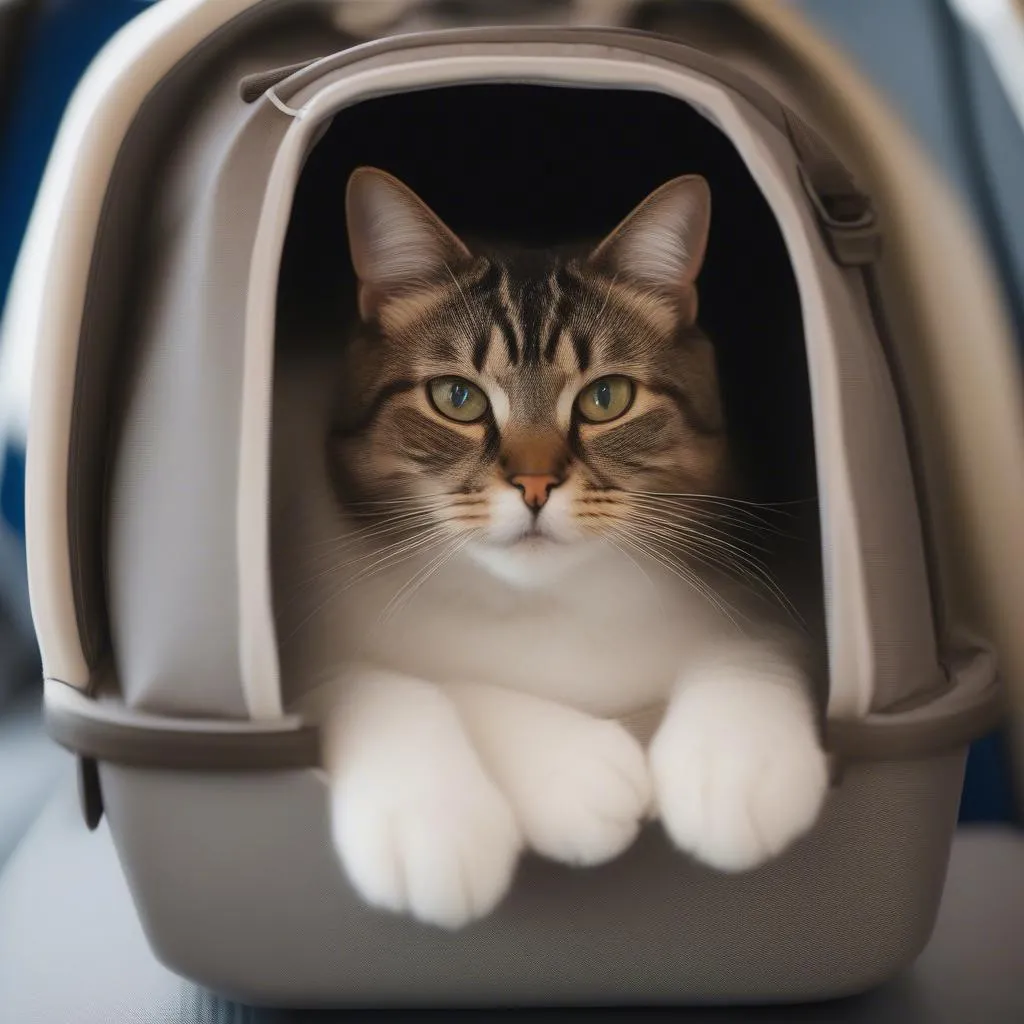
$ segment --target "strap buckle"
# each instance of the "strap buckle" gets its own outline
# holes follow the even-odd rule
[[[877,261],[880,255],[882,238],[875,210],[869,197],[860,191],[846,191],[832,195],[824,195],[815,189],[805,168],[800,163],[798,170],[801,183],[814,208],[815,214],[831,254],[839,265],[854,267],[867,265]]]

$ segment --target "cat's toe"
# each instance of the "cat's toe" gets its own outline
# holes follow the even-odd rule
[[[733,718],[711,714],[677,715],[663,727],[652,744],[650,758],[658,810],[665,829],[676,845],[702,862],[721,871],[738,872],[755,868],[783,851],[815,825],[828,789],[827,761],[809,721],[784,704],[780,707],[765,706],[762,715]]]
[[[634,840],[651,804],[651,784],[645,757],[640,746],[618,723],[590,720],[564,737],[564,742],[556,749],[547,753],[548,762],[541,766],[530,795],[517,801],[522,826],[530,846],[543,856],[571,865],[592,866],[607,862],[622,853]]]
[[[411,915],[425,923],[449,929],[457,929],[492,912],[510,887],[523,842],[511,809],[496,790],[485,786],[469,786],[459,792],[443,794],[436,800],[422,797],[367,803],[338,800],[333,818],[335,844],[351,882],[368,903],[382,909]]]

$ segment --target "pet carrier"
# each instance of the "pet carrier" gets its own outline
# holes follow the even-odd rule
[[[81,83],[60,132],[18,270],[6,327],[36,346],[27,478],[29,567],[33,609],[44,661],[46,718],[53,737],[79,755],[86,818],[107,817],[146,933],[157,955],[177,972],[246,1001],[262,1003],[752,1001],[813,999],[864,990],[911,962],[927,941],[941,894],[967,747],[998,718],[995,649],[1006,671],[1024,671],[1024,645],[1012,619],[1024,609],[1024,559],[1017,516],[1024,488],[1018,370],[990,275],[962,212],[892,117],[841,62],[822,86],[814,45],[757,4],[332,4],[310,0],[165,0],[142,14],[113,40]],[[344,271],[341,200],[348,171],[371,161],[402,176],[456,228],[517,229],[539,241],[565,230],[603,232],[651,187],[675,173],[703,172],[717,197],[704,306],[723,323],[736,407],[769,424],[809,465],[801,480],[815,490],[828,661],[826,742],[837,769],[825,811],[814,831],[777,860],[749,874],[723,875],[689,862],[653,826],[616,862],[583,871],[527,858],[506,901],[487,919],[451,935],[366,908],[349,888],[331,847],[316,725],[291,710],[296,667],[281,657],[275,616],[277,564],[289,561],[271,517],[275,438],[289,426],[274,374],[289,358],[285,306],[315,305]]]

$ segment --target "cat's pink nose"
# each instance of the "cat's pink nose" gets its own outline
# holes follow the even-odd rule
[[[546,474],[521,474],[510,477],[510,483],[521,491],[524,500],[528,507],[534,510],[539,510],[547,501],[551,491],[555,487],[561,482],[560,478],[554,475]]]

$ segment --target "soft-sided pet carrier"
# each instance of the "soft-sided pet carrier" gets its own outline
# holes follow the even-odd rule
[[[1019,375],[989,272],[965,218],[900,127],[843,61],[779,4],[331,4],[315,0],[166,0],[144,13],[112,42],[79,87],[58,140],[20,264],[6,329],[31,336],[37,349],[27,475],[31,598],[45,665],[48,728],[80,758],[83,806],[92,825],[105,812],[146,933],[159,958],[181,974],[248,1001],[288,1004],[377,1002],[569,1002],[803,1000],[864,990],[909,963],[927,942],[942,889],[967,747],[998,719],[995,649],[1007,676],[1024,672],[1021,512],[1024,489]],[[705,173],[716,200],[703,294],[738,421],[756,445],[766,428],[780,473],[796,459],[789,494],[816,496],[823,615],[828,640],[826,740],[836,771],[827,806],[815,830],[774,862],[745,875],[716,874],[674,850],[654,824],[613,864],[583,871],[527,857],[509,896],[489,919],[450,934],[369,909],[350,890],[332,849],[316,726],[292,712],[288,694],[298,690],[275,627],[277,566],[291,557],[271,515],[274,435],[287,428],[274,377],[299,341],[279,325],[344,287],[344,179],[357,163],[375,163],[403,177],[455,227],[513,231],[540,242],[572,232],[602,233],[654,186],[676,173]]]

